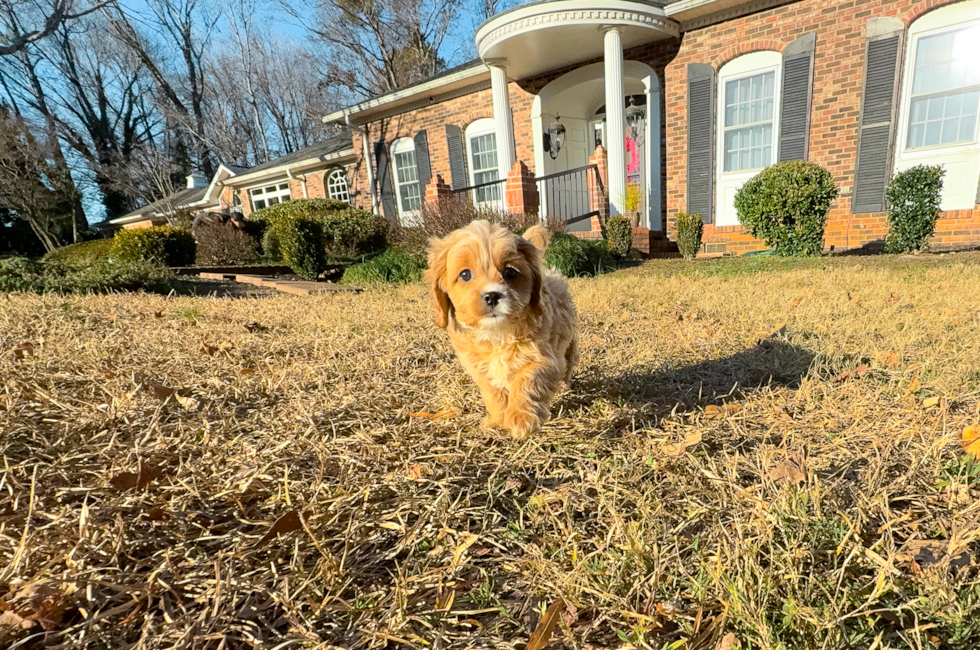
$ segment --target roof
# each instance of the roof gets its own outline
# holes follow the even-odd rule
[[[167,197],[141,207],[115,219],[110,219],[109,223],[115,224],[137,220],[133,217],[144,217],[161,211],[165,212],[173,208],[179,208],[202,200],[207,192],[207,187],[200,188],[188,188],[182,189]]]
[[[297,150],[291,153],[248,169],[237,172],[237,176],[245,174],[251,175],[255,173],[315,158],[320,158],[339,153],[347,149],[353,149],[352,141],[349,134],[339,134],[317,143]]]

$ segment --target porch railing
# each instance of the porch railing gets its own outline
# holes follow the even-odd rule
[[[461,188],[453,191],[454,198],[461,199],[469,199],[475,207],[497,211],[505,211],[505,205],[504,201],[507,178]]]
[[[599,215],[598,205],[603,195],[602,181],[597,165],[592,164],[535,178],[540,202],[540,213],[550,220],[560,220],[567,224],[572,224]]]

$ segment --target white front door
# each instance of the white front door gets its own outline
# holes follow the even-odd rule
[[[740,223],[734,207],[735,193],[761,170],[777,161],[779,98],[781,55],[776,52],[757,52],[737,58],[722,68],[719,74],[718,146],[717,173],[717,202],[715,225],[720,226],[734,226]]]

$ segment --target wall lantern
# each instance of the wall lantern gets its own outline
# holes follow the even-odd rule
[[[555,119],[550,125],[547,134],[547,140],[546,145],[549,151],[549,154],[552,159],[556,159],[564,143],[565,133],[566,129],[560,121],[560,117],[556,114]]]
[[[645,114],[645,110],[635,104],[634,96],[630,96],[629,100],[629,104],[625,110],[625,117],[627,125],[633,129],[636,134],[643,133]]]

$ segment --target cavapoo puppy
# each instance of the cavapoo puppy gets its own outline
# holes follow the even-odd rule
[[[578,358],[578,336],[576,328],[576,312],[564,276],[545,268],[542,258],[551,236],[545,228],[533,225],[522,238],[500,225],[481,220],[455,231],[443,239],[432,241],[426,278],[430,286],[437,325],[447,331],[463,367],[480,388],[489,415],[483,424],[507,429],[516,436],[525,436],[538,430],[549,417],[551,402],[561,382],[568,382]]]

